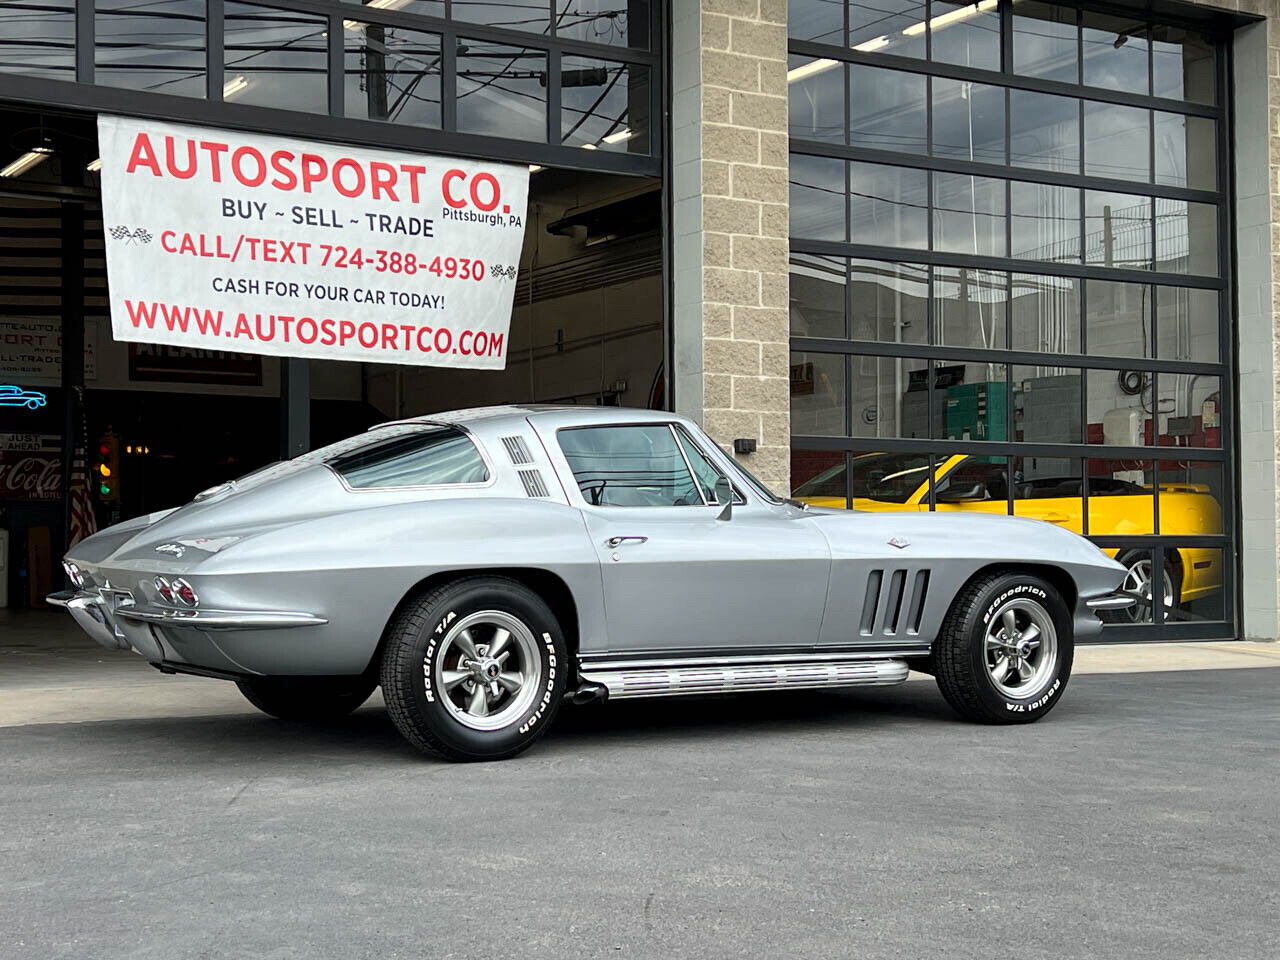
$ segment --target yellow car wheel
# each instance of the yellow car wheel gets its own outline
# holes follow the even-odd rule
[[[1153,623],[1154,566],[1152,555],[1146,551],[1133,550],[1120,553],[1116,559],[1128,569],[1120,589],[1138,598],[1138,602],[1125,610],[1107,611],[1101,615],[1105,623]],[[1162,578],[1163,603],[1166,611],[1166,620],[1170,619],[1168,613],[1178,604],[1181,578],[1178,566],[1167,556],[1163,565]]]

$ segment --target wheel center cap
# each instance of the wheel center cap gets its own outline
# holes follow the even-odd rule
[[[1023,640],[1018,643],[1016,648],[1017,654],[1020,658],[1024,658],[1028,657],[1031,651],[1031,646],[1029,641]]]
[[[496,659],[485,657],[470,662],[470,668],[480,681],[491,681],[497,679],[501,671],[501,666]]]

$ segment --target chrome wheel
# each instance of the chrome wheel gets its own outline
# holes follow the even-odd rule
[[[448,712],[462,724],[475,730],[490,731],[501,729],[516,721],[529,707],[541,689],[542,659],[534,634],[522,621],[503,611],[487,610],[468,615],[454,623],[444,638],[436,663],[434,683]]]
[[[1130,562],[1121,590],[1138,598],[1138,602],[1122,612],[1130,622],[1153,622],[1154,594],[1154,564],[1150,557],[1140,557]],[[1167,567],[1162,570],[1162,579],[1163,603],[1166,609],[1171,609],[1174,604],[1174,589],[1170,572]]]
[[[1052,681],[1056,672],[1058,645],[1056,628],[1049,612],[1037,602],[1024,596],[1008,601],[1000,607],[988,626],[985,639],[985,661],[991,680],[1002,695],[1011,699],[1030,699],[1041,693]]]

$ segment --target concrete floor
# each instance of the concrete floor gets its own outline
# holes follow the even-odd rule
[[[1276,649],[1165,647],[1083,653],[1081,672],[1049,719],[1026,728],[982,728],[955,721],[930,681],[862,691],[620,703],[566,711],[534,750],[506,764],[446,765],[423,760],[400,739],[376,703],[329,728],[277,722],[251,711],[228,683],[161,676],[132,656],[97,653],[57,627],[56,616],[0,619],[0,702],[9,718],[0,733],[0,955],[4,960],[246,958],[758,957],[871,958],[1267,958],[1280,956],[1279,672],[1273,669],[1143,670],[1178,659],[1280,664]]]

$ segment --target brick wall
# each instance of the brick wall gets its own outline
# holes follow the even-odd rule
[[[694,158],[686,155],[696,135],[700,140],[695,162],[700,193],[697,205],[677,187],[676,401],[679,411],[696,415],[713,438],[728,448],[736,437],[756,439],[758,451],[743,458],[750,469],[781,494],[789,489],[788,167],[785,0],[682,0],[676,4],[676,30],[692,28],[696,11],[699,42],[697,79],[677,77],[674,156],[678,181],[691,186]],[[695,306],[688,294],[700,286],[701,302]],[[688,41],[676,36],[677,52]],[[695,327],[701,343],[690,343]]]
[[[1280,26],[1280,0],[1228,0],[1203,5],[1266,16],[1268,21],[1237,30],[1234,45],[1234,85],[1230,93],[1234,110],[1236,282],[1237,290],[1239,449],[1238,472],[1241,517],[1242,631],[1247,639],[1280,639],[1280,586],[1274,573],[1280,564],[1280,478],[1277,474],[1280,446],[1280,274],[1275,261],[1280,251]]]

